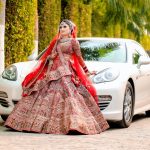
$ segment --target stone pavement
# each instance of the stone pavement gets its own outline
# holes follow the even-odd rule
[[[123,128],[118,128],[113,125],[110,129],[100,134],[92,135],[55,135],[45,134],[31,133],[27,133],[12,131],[2,126],[0,126],[0,150],[150,150],[150,118],[146,118],[144,115],[136,117],[135,118],[130,127],[122,129]]]

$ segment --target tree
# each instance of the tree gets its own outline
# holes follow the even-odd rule
[[[35,21],[37,5],[37,0],[28,1],[24,0],[10,0],[6,1],[6,8],[7,6],[6,13],[6,17],[5,36],[5,52],[6,60],[5,62],[6,66],[7,66],[15,62],[26,61],[28,56],[31,54],[34,48],[34,42],[35,34],[34,30],[35,26]]]
[[[145,29],[148,28],[148,24],[149,24],[148,20],[148,16],[150,8],[150,1],[148,0],[121,0],[123,1],[117,0],[109,0],[107,1],[108,11],[106,12],[105,19],[105,24],[109,25],[111,24],[115,24],[115,25],[119,23],[122,27],[122,30],[127,29],[132,32],[135,36],[136,40],[140,41],[140,37],[144,34]]]
[[[0,40],[0,75],[4,69],[4,42],[5,28],[5,8],[6,0],[0,0],[0,37],[1,35]]]
[[[38,7],[39,23],[39,51],[41,51],[47,47],[54,36],[57,34],[58,30],[58,26],[60,22],[61,16],[61,1],[59,0],[38,0]]]
[[[92,23],[91,27],[92,26],[91,28],[92,32],[92,36],[97,36],[95,37],[102,36],[106,36],[105,31],[106,28],[105,27],[104,21],[105,17],[105,13],[107,12],[106,0],[101,0],[103,1],[97,0],[92,0]],[[107,31],[109,31],[108,34],[109,32],[111,36],[113,36],[113,32],[112,27],[108,27]]]
[[[38,25],[38,21],[39,23],[38,16],[38,9],[37,4],[38,6],[38,1],[36,0],[36,4],[35,15],[35,21],[34,34],[35,32],[34,37],[34,48],[31,55],[30,56],[30,57],[28,57],[30,61],[30,58],[31,56],[31,59],[36,58],[38,55],[38,30],[39,32]]]

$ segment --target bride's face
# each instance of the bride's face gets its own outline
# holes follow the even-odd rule
[[[62,22],[59,27],[59,31],[61,36],[64,37],[69,37],[70,34],[70,30],[69,25],[64,22]]]

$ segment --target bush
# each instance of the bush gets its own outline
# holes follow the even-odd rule
[[[57,34],[58,30],[58,26],[60,22],[61,14],[61,1],[59,0],[39,0],[38,2],[38,6],[39,22],[39,51],[41,51],[46,47],[48,46],[53,37]]]
[[[5,56],[6,60],[5,62],[6,66],[7,66],[15,62],[18,62],[27,60],[27,56],[30,55],[34,47],[34,42],[33,44],[34,39],[35,35],[34,37],[35,18],[37,5],[36,2],[38,1],[34,0],[30,1],[22,0],[8,0],[10,1],[6,1],[6,15],[5,34]]]

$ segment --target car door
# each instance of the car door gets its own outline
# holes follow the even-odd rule
[[[137,68],[138,61],[139,57],[142,56],[149,57],[141,46],[137,43],[132,43],[131,49],[132,53],[132,57],[133,63],[136,67],[137,69],[137,72],[135,80],[135,95],[136,93],[135,97],[136,99],[135,104],[135,108],[139,108],[143,107],[149,103],[150,103],[150,83],[149,85],[150,77],[150,64],[146,65],[143,65],[139,68]]]

